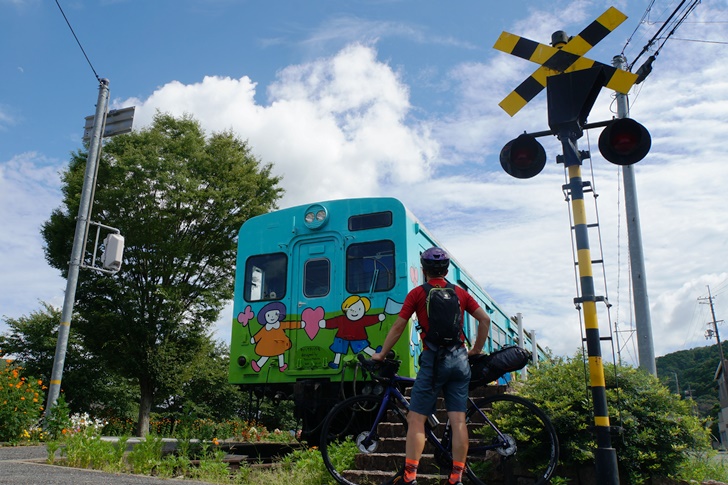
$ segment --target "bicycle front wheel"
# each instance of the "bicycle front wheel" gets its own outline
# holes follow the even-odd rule
[[[475,484],[546,484],[551,477],[558,461],[559,449],[557,434],[548,416],[532,402],[519,396],[502,394],[475,401],[476,406],[469,409],[467,414],[470,442],[468,457],[468,475]]]
[[[404,466],[407,425],[405,411],[390,401],[385,409],[380,413],[383,401],[381,396],[359,395],[350,398],[336,405],[329,413],[322,424],[320,449],[325,466],[335,480],[341,485],[378,485],[395,475]]]

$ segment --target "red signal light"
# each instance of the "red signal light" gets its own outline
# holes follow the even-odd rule
[[[513,177],[524,179],[533,177],[542,171],[545,166],[546,160],[546,155],[543,146],[531,135],[524,133],[515,139],[508,142],[501,151],[500,156],[500,162],[504,170]]]
[[[649,151],[651,147],[651,137],[647,129],[639,123],[629,118],[614,119],[603,131],[599,138],[599,149],[603,156],[609,161],[618,165],[631,165],[643,159]]]
[[[615,152],[623,156],[632,153],[638,144],[638,140],[636,136],[632,133],[618,133],[612,134],[611,145]]]

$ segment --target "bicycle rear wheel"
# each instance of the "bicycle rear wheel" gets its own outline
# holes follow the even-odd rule
[[[474,401],[478,407],[471,407],[467,413],[470,442],[467,464],[467,475],[475,484],[546,484],[553,473],[558,461],[559,448],[557,434],[548,416],[532,402],[519,396],[502,394]]]
[[[379,419],[379,412],[382,405],[382,396],[360,395],[350,398],[336,405],[329,413],[322,424],[320,449],[325,466],[338,483],[344,485],[378,485],[395,475],[404,466],[407,425],[405,412],[390,401]]]

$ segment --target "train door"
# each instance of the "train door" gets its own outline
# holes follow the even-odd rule
[[[295,243],[292,250],[291,307],[290,312],[297,314],[305,325],[302,329],[292,333],[291,362],[294,363],[292,371],[305,371],[325,367],[331,358],[331,352],[328,347],[331,342],[327,331],[320,332],[319,321],[323,320],[326,313],[339,311],[344,294],[342,240],[336,235],[326,235],[319,238],[302,240]]]

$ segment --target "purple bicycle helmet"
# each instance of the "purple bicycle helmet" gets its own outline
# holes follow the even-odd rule
[[[433,276],[441,276],[445,274],[449,268],[450,258],[447,252],[441,248],[437,247],[433,247],[428,249],[421,254],[420,257],[421,264],[426,273]]]

